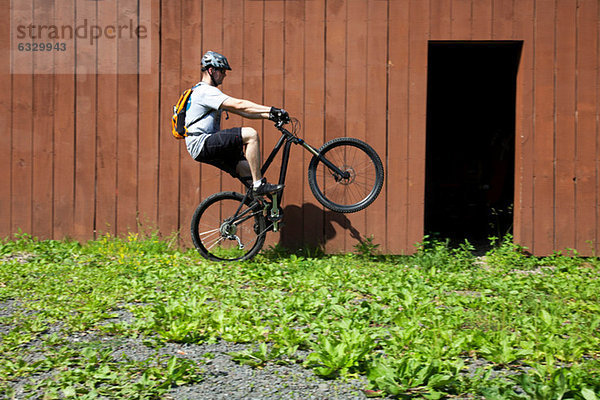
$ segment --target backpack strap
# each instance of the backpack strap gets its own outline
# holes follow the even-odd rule
[[[202,119],[211,112],[209,111],[208,111],[188,124],[185,125],[186,129],[186,132],[189,126],[191,126],[196,123]],[[202,82],[200,82],[198,83],[192,87],[192,91],[196,89],[198,86],[202,85]],[[192,95],[191,93],[189,99],[188,97],[188,102],[191,101],[191,95]],[[189,136],[198,136],[193,134],[192,134],[188,133]],[[187,103],[186,106],[187,108]]]
[[[186,125],[186,129],[190,126],[191,126],[199,121],[205,117],[210,112],[206,112],[201,116],[198,118],[197,118],[188,124]],[[192,136],[194,136],[193,134]],[[189,133],[188,134],[189,136]]]

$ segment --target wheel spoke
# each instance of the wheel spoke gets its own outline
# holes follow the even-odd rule
[[[221,236],[216,239],[215,239],[213,243],[207,247],[207,250],[210,250],[214,248],[214,246],[215,246],[221,242],[225,239],[223,236]]]
[[[220,229],[218,227],[217,229],[213,229],[206,231],[200,232],[199,235],[201,236],[205,236],[214,235],[214,233],[220,233]]]
[[[241,194],[230,192],[222,192],[209,197],[199,206],[194,216],[192,227],[192,238],[200,254],[212,260],[238,260],[253,257],[260,249],[264,241],[265,222],[261,210],[257,210],[258,203],[256,201],[240,206],[243,198]]]
[[[201,237],[201,241],[204,243],[212,243],[215,241],[223,240],[222,239],[222,235],[218,234],[219,235],[212,234],[210,235],[205,235]]]

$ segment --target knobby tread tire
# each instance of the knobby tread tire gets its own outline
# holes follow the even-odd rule
[[[367,156],[375,170],[375,175],[372,187],[366,196],[352,204],[339,204],[326,197],[327,195],[319,185],[317,177],[319,167],[322,163],[320,156],[313,156],[309,165],[308,172],[308,181],[312,192],[316,199],[325,207],[333,211],[343,213],[352,213],[362,210],[367,207],[375,201],[379,194],[383,186],[384,180],[384,169],[380,158],[374,149],[366,143],[358,139],[342,137],[344,138],[336,138],[326,143],[319,149],[319,153],[327,157],[327,152],[338,147],[350,147],[360,150]],[[339,168],[343,167],[338,165]]]
[[[229,191],[216,193],[206,198],[199,204],[194,213],[191,222],[191,236],[194,244],[198,252],[204,257],[213,261],[241,261],[250,259],[257,255],[264,245],[266,234],[265,230],[266,222],[262,214],[254,217],[255,223],[258,224],[255,229],[263,234],[257,235],[257,239],[250,250],[241,256],[236,258],[222,258],[213,254],[205,247],[200,238],[199,226],[200,220],[207,209],[216,202],[220,202],[226,200],[232,200],[242,202],[245,196],[236,192]],[[249,206],[253,201],[247,198],[245,204]]]

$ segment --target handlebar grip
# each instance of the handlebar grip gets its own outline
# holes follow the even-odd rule
[[[283,121],[283,123],[289,123],[290,121],[290,117],[287,111],[283,109],[280,109],[275,107],[271,107],[269,114],[269,119],[275,122]]]

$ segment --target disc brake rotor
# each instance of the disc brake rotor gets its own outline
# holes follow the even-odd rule
[[[347,178],[335,176],[335,178],[336,182],[341,184],[344,185],[348,185],[353,183],[356,177],[356,173],[353,167],[345,165],[342,168],[341,167],[342,171],[349,174]]]

